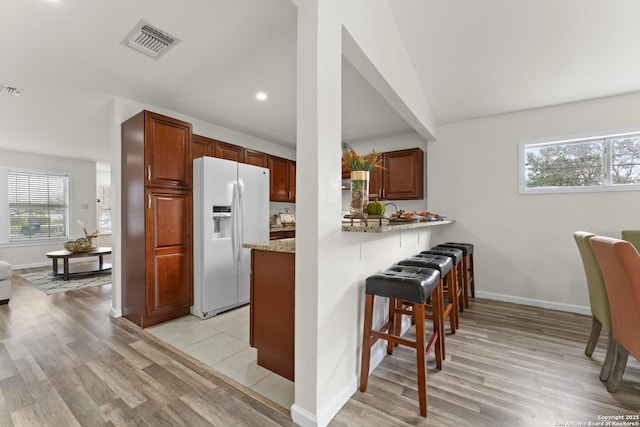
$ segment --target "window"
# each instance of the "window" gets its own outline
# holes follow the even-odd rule
[[[98,204],[97,208],[98,220],[98,227],[100,233],[111,233],[111,192],[109,186],[98,186]]]
[[[9,223],[10,228],[9,239],[12,242],[34,240],[42,240],[63,238],[67,236],[69,212],[68,205],[68,191],[69,175],[35,171],[24,171],[8,170],[8,179]]]
[[[561,140],[525,141],[520,143],[520,193],[542,193],[599,191],[640,190],[640,132],[628,132],[624,133],[613,133],[603,136],[587,136]]]

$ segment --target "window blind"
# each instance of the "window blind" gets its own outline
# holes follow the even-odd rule
[[[10,171],[8,173],[8,191],[10,234],[10,241],[25,241],[23,240],[62,238],[67,236],[68,210],[68,175],[28,171]]]

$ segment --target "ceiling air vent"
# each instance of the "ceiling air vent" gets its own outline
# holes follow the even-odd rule
[[[0,83],[0,93],[2,93],[15,96],[20,96],[22,92],[22,90],[14,87],[8,86],[4,86]]]
[[[161,30],[141,20],[129,33],[122,42],[125,45],[156,59],[163,55],[174,46],[180,42],[180,40]]]

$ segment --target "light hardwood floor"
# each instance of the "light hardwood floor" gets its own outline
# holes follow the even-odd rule
[[[284,408],[263,401],[251,391],[223,378],[212,369],[167,345],[123,319],[110,319],[111,286],[94,287],[49,297],[14,275],[13,295],[9,306],[0,306],[0,426],[74,426],[144,425],[153,426],[293,426]],[[414,355],[412,350],[400,347],[373,372],[366,393],[357,392],[331,422],[331,426],[558,426],[599,421],[598,416],[637,415],[640,408],[640,365],[631,357],[618,393],[610,395],[598,378],[605,351],[603,336],[591,359],[583,354],[592,320],[586,316],[478,299],[461,316],[461,327],[455,335],[447,335],[447,357],[440,372],[430,363],[428,367],[428,418],[421,418],[418,413]]]

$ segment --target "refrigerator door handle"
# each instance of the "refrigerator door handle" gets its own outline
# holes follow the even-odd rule
[[[242,261],[242,253],[244,238],[244,191],[244,187],[241,183],[237,185],[238,191],[238,232],[237,251],[236,253],[238,261]]]
[[[231,248],[234,262],[238,262],[238,236],[239,232],[238,227],[239,203],[239,199],[237,183],[234,183],[233,188],[232,198],[231,233]]]

